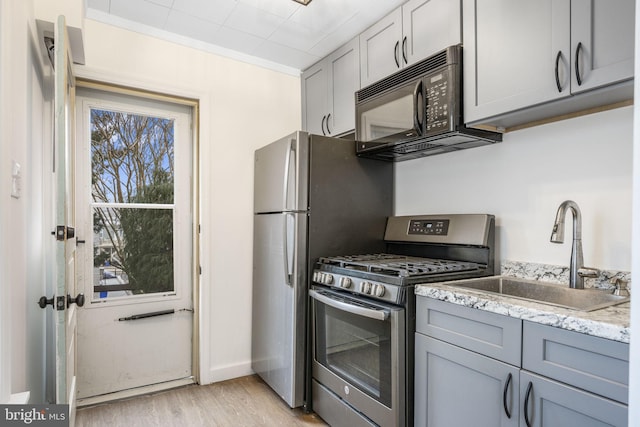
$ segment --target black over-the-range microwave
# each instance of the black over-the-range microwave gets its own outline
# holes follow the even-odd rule
[[[395,73],[356,92],[355,96],[356,108],[356,151],[359,156],[391,161],[399,161],[491,144],[502,141],[502,134],[482,129],[471,128],[464,125],[463,113],[462,66],[462,45],[455,45]]]

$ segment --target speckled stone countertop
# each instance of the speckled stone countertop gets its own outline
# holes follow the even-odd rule
[[[630,343],[630,306],[629,302],[589,312],[574,310],[546,304],[532,302],[477,290],[446,285],[446,282],[417,285],[415,289],[416,295],[423,296],[495,313],[587,334],[626,343]],[[502,271],[503,275],[516,276],[509,273],[503,266]],[[520,277],[528,279],[537,279],[530,277]],[[546,282],[552,281],[541,279]]]

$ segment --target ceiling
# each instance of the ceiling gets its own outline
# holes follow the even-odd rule
[[[200,49],[292,73],[305,69],[352,38],[404,2],[406,0],[313,0],[307,7],[291,0],[87,0],[87,18],[118,26]]]

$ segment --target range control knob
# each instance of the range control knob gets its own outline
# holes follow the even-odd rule
[[[360,292],[366,294],[370,294],[371,290],[371,283],[366,281],[364,281],[360,283]]]
[[[345,288],[350,288],[352,284],[352,282],[350,278],[346,277],[342,277],[339,283],[340,287]]]
[[[374,287],[373,292],[374,295],[378,297],[382,297],[385,293],[385,289],[384,285],[378,284],[377,283]]]
[[[312,278],[313,282],[319,282],[319,278],[320,274],[318,271],[314,271]]]
[[[334,280],[334,278],[332,274],[325,273],[324,275],[323,273],[323,278],[322,283],[329,285],[333,284]]]

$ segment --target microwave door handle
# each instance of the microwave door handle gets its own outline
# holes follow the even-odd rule
[[[414,101],[414,128],[418,135],[422,135],[422,131],[423,123],[420,122],[420,116],[421,116],[420,112],[419,97],[422,96],[424,100],[423,89],[423,82],[421,79],[416,85],[414,89],[413,95]]]
[[[318,301],[327,305],[352,314],[359,315],[378,320],[384,321],[389,317],[390,313],[385,310],[377,310],[353,305],[337,300],[311,289],[309,292],[310,296]]]

